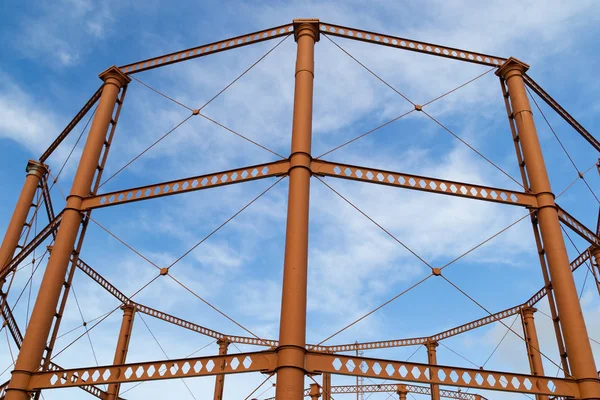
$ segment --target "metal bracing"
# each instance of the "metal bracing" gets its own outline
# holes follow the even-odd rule
[[[30,162],[28,177],[0,250],[0,283],[52,234],[55,240],[25,338],[5,300],[0,310],[8,330],[20,349],[11,381],[0,386],[0,399],[25,400],[45,389],[78,386],[98,398],[116,398],[120,383],[202,376],[216,376],[214,399],[222,398],[225,374],[256,372],[277,376],[276,398],[299,400],[304,396],[328,399],[337,393],[391,391],[405,399],[410,392],[450,398],[481,399],[479,395],[444,389],[439,385],[524,393],[541,399],[562,398],[600,398],[600,386],[571,272],[589,260],[597,285],[599,275],[600,237],[556,204],[549,183],[526,92],[528,86],[594,147],[600,151],[600,143],[524,72],[530,67],[520,61],[321,22],[315,19],[294,20],[293,23],[109,69],[100,75],[104,83],[39,159],[43,163],[97,103],[93,121],[65,209],[55,216],[44,164]],[[333,345],[306,344],[306,320],[309,187],[311,178],[331,177],[526,207],[530,216],[544,278],[544,287],[522,304],[428,337]],[[270,177],[289,178],[288,208],[280,331],[278,340],[227,335],[132,301],[133,296],[154,281],[157,277],[128,297],[78,257],[93,209]],[[311,155],[314,49],[321,36],[349,39],[489,66],[499,75],[523,184],[523,192],[326,161]],[[97,194],[131,74],[292,34],[297,42],[294,107],[290,155],[284,160],[101,194]],[[113,365],[64,370],[50,360],[76,266],[123,303],[124,316]],[[439,341],[503,319],[520,313],[523,318],[525,348],[530,361],[531,375],[438,365],[434,349]],[[220,344],[219,355],[213,356],[124,364],[135,312],[140,312],[218,340]],[[565,379],[544,376],[535,328],[532,307],[547,294]],[[341,352],[426,344],[428,351],[428,364],[335,354]],[[50,223],[15,255],[22,230],[38,187],[43,199]],[[559,223],[568,226],[592,245],[569,264]],[[331,386],[331,376],[337,374],[426,384],[430,387],[403,384]],[[270,349],[251,353],[226,354],[229,342],[262,346]],[[414,111],[422,112],[513,180],[495,164],[423,110],[423,106],[414,104]],[[178,104],[275,155],[280,155],[186,106]],[[316,383],[304,390],[304,377],[323,374],[323,388]],[[169,267],[160,269],[159,277],[165,275],[186,287],[169,274]],[[441,268],[434,268],[412,252],[432,269],[432,276],[441,276]],[[110,384],[109,393],[96,388],[96,384]],[[254,334],[214,307],[213,308],[248,332]],[[138,80],[141,84],[166,97],[172,99]],[[336,44],[363,67],[369,69]],[[398,95],[405,96],[384,81]]]

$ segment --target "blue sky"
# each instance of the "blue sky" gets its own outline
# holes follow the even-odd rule
[[[532,65],[529,74],[593,134],[599,130],[596,70],[599,5],[591,1],[441,2],[253,2],[148,2],[65,0],[51,6],[41,1],[8,2],[0,16],[0,155],[1,184],[0,229],[6,227],[22,184],[27,158],[37,159],[101,83],[96,75],[106,68],[290,22],[293,18],[316,17],[323,21],[507,57],[512,55]],[[318,181],[311,181],[308,342],[318,342],[426,276],[428,268]],[[210,302],[261,337],[277,338],[288,181],[284,180],[175,266],[172,274]],[[325,180],[432,265],[441,266],[526,214],[523,209],[477,201],[329,179]],[[97,210],[94,218],[161,267],[173,261],[274,182],[265,180]],[[413,114],[327,156],[328,160],[519,190],[517,185],[422,114]],[[320,154],[410,109],[410,105],[323,37],[316,47],[313,154]],[[295,45],[291,37],[205,109],[206,115],[284,155],[289,154]],[[203,119],[193,118],[101,188],[109,191],[276,160],[274,156]],[[529,223],[525,220],[446,269],[446,276],[493,312],[522,303],[543,285]],[[431,335],[487,314],[442,280],[431,279],[327,343],[333,344]],[[430,113],[518,180],[519,175],[498,80],[492,72],[428,107]],[[485,72],[488,68],[334,38],[338,43],[414,102],[421,104]],[[194,109],[203,104],[277,43],[270,41],[138,74],[137,78]],[[104,177],[108,177],[188,115],[188,111],[135,82],[131,82]],[[129,295],[155,275],[155,269],[92,223],[81,258]],[[137,301],[228,334],[246,334],[171,281],[161,278],[137,296]],[[471,367],[483,363],[507,330],[503,325],[493,324],[447,340],[438,349],[438,363]],[[539,113],[533,110],[555,193],[561,193],[578,175]],[[146,322],[170,358],[184,357],[212,341],[145,316]],[[86,321],[117,307],[117,301],[78,270],[73,286]],[[550,122],[581,171],[593,166],[599,155],[567,124],[540,102]],[[557,201],[588,227],[595,227],[598,203],[580,180]],[[522,341],[510,332],[485,368],[528,372]],[[99,364],[111,363],[121,317],[117,312],[89,333]],[[140,318],[136,319],[128,361],[166,358]],[[127,392],[125,398],[161,398],[168,392],[179,398],[193,398],[180,380],[145,383]],[[600,341],[600,301],[590,278],[581,294],[590,336]],[[85,336],[55,359],[62,367],[89,366],[97,362]],[[244,398],[264,379],[260,374],[227,376],[225,398]],[[536,313],[542,351],[558,363],[550,319]],[[47,163],[56,174],[83,127],[81,123]],[[212,393],[213,378],[196,378],[185,381],[197,399]],[[366,351],[366,356],[403,360],[418,348]],[[62,325],[64,333],[81,325],[81,318],[72,297]],[[82,145],[78,146],[58,182],[67,193]],[[16,276],[9,303],[13,305],[32,271],[29,265]],[[44,398],[83,398],[81,390],[47,391]],[[23,327],[27,316],[28,287],[14,312]],[[0,338],[0,373],[11,361],[6,342]],[[600,196],[598,176],[594,168],[585,176],[595,193]],[[81,328],[59,339],[59,349],[83,332]],[[57,187],[51,192],[56,210],[65,204]],[[33,278],[31,305],[41,278],[41,267]],[[574,274],[579,291],[583,286],[585,267]],[[488,393],[488,399],[519,398],[524,396]],[[411,360],[425,362],[427,353],[421,348]],[[556,375],[556,367],[545,359],[546,375]],[[216,354],[217,346],[213,343],[197,354]],[[580,251],[588,245],[569,232]],[[354,380],[334,376],[334,385]],[[600,355],[600,345],[591,342],[596,355]],[[248,351],[251,347],[239,346],[230,351]],[[385,399],[388,395],[374,394],[371,399]],[[571,259],[578,254],[568,243]],[[538,308],[547,313],[546,300]]]

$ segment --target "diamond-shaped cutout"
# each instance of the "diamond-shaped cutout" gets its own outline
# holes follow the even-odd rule
[[[341,172],[341,168],[340,170],[339,166],[335,166],[333,170],[335,174],[339,175]]]
[[[445,183],[441,183],[439,186],[441,190],[445,191],[449,188],[448,187]]]
[[[164,376],[168,368],[167,367],[165,364],[161,364],[161,365],[158,370],[158,374],[161,376]]]
[[[407,376],[408,372],[407,368],[403,365],[398,369],[398,372],[403,378]]]
[[[269,168],[266,166],[262,168],[261,173],[264,175],[268,173],[269,172]]]
[[[190,362],[185,362],[182,367],[181,369],[184,374],[187,374],[191,368],[190,364],[188,363]]]
[[[156,367],[155,369],[154,365],[150,365],[146,371],[146,375],[149,377],[152,377],[156,371]]]
[[[362,178],[363,174],[361,170],[359,169],[358,168],[355,172],[355,174],[358,178]]]
[[[60,382],[61,384],[65,384],[66,382],[67,374],[66,372],[64,373],[60,376]]]
[[[97,381],[100,376],[100,372],[97,370],[96,369],[92,375],[92,379],[93,381]]]
[[[241,174],[241,177],[245,179],[249,174],[245,169]]]
[[[142,366],[139,366],[135,371],[135,373],[136,377],[140,378],[144,374],[145,370]]]
[[[51,385],[55,385],[58,380],[58,378],[57,374],[53,374],[50,379],[50,381]]]
[[[508,198],[506,194],[503,192],[500,194],[500,198],[505,201],[506,201],[507,197]]]
[[[210,360],[206,363],[205,367],[208,372],[210,372],[214,369],[215,365],[216,364],[212,361],[214,360]],[[237,360],[237,358],[234,358],[234,360]],[[232,361],[233,363],[233,360]],[[238,362],[239,364],[239,361]]]
[[[437,376],[439,380],[443,382],[447,377],[447,376],[444,370],[438,370]]]
[[[555,392],[556,388],[556,386],[552,380],[551,380],[549,381],[548,381],[547,385],[548,389],[552,392]]]
[[[387,178],[388,182],[392,183],[396,180],[395,179],[390,173]]]
[[[453,369],[450,374],[449,376],[451,380],[451,381],[456,383],[459,379],[459,375]]]
[[[86,381],[89,377],[89,372],[87,371],[85,371],[82,375],[81,377],[82,381]]]
[[[420,180],[419,182],[419,186],[422,188],[426,188],[427,184],[424,180]]]
[[[167,193],[169,191],[170,187],[170,185],[165,185],[163,188],[163,193]]]
[[[250,356],[246,356],[243,361],[242,363],[244,367],[244,368],[249,369],[252,364],[252,358],[251,360]]]
[[[382,369],[382,368],[379,363],[378,364],[377,362],[373,364],[372,369],[375,374],[379,375],[381,373]]]
[[[255,168],[251,171],[251,175],[254,177],[256,177],[258,175],[259,171]]]
[[[450,190],[454,193],[456,193],[458,191],[457,187],[453,184],[450,186]]]
[[[385,370],[388,375],[388,376],[392,376],[395,372],[395,368],[390,364],[388,364],[385,369]]]
[[[369,170],[366,174],[366,177],[370,180],[372,180],[373,176],[374,176],[372,172],[370,171]]]
[[[345,364],[346,369],[350,372],[352,372],[355,368],[356,367],[354,362],[350,358]]]
[[[494,191],[493,190],[490,194],[490,195],[493,199],[497,199],[498,198],[498,194]]]
[[[416,183],[415,179],[411,178],[408,181],[409,185],[414,187]]]
[[[475,188],[471,188],[470,191],[471,195],[475,196],[479,193],[478,192]]]
[[[209,180],[207,178],[203,178],[201,182],[200,182],[202,186],[206,186],[208,184]]]
[[[516,389],[518,389],[519,388],[521,384],[518,378],[517,377],[513,377],[511,381],[511,385]]]
[[[218,178],[215,176],[213,176],[210,180],[211,183],[214,184],[218,182]]]
[[[179,365],[176,363],[174,363],[170,368],[169,370],[171,374],[171,375],[175,375],[179,370]]]
[[[109,369],[107,369],[103,372],[102,376],[105,381],[109,379],[111,375],[111,373]]]
[[[484,380],[483,376],[479,373],[477,373],[474,380],[476,381],[478,385],[481,385],[484,381]]]
[[[359,366],[359,370],[360,368],[361,372],[366,373],[369,369],[369,365],[364,361],[363,360]]]
[[[464,372],[462,376],[462,380],[466,383],[468,384],[470,383],[472,379],[469,373],[468,372]]]
[[[465,186],[461,186],[459,190],[463,195],[466,195],[468,192],[467,188]]]
[[[224,174],[220,177],[222,178],[220,179],[222,183],[225,183],[229,178],[230,177],[226,174]]]
[[[432,180],[429,184],[429,187],[434,190],[438,189],[437,188],[437,184],[433,181]]]
[[[153,191],[154,194],[156,195],[160,193],[161,188],[159,187],[155,187]]]
[[[398,178],[398,182],[402,185],[404,185],[406,183],[406,179],[404,177],[400,176]]]
[[[487,379],[486,379],[489,385],[490,384],[491,386],[495,386],[496,382],[497,382],[494,376],[490,374],[491,375],[488,375]]]
[[[378,178],[376,179],[380,181],[380,182],[384,180],[384,175],[380,173],[378,173],[376,177]]]
[[[237,357],[235,357],[231,360],[230,365],[233,370],[236,370],[240,364],[240,363]]]
[[[420,369],[415,366],[415,367],[412,368],[411,373],[413,377],[418,379],[421,375],[421,373]]]
[[[194,364],[193,369],[196,373],[199,373],[201,370],[203,366],[203,364],[199,361],[198,361]]]
[[[486,197],[488,196],[488,192],[484,189],[481,189],[480,193],[482,197]]]
[[[194,189],[195,188],[198,186],[198,181],[196,178],[195,180],[193,180],[191,185]]]
[[[530,378],[525,378],[524,382],[523,380],[523,385],[527,390],[531,390],[532,386],[533,386],[530,380],[528,379]]]
[[[431,379],[431,372],[430,368],[426,368],[424,372],[424,376],[429,380]]]
[[[189,183],[187,181],[182,184],[182,189],[184,190],[188,188],[189,187]]]
[[[336,371],[339,371],[342,365],[342,363],[339,358],[335,358],[333,362],[332,361],[332,365]]]
[[[499,381],[500,385],[505,388],[508,386],[508,379],[504,376],[500,376]]]
[[[237,172],[233,172],[231,176],[231,180],[235,181],[238,177],[239,176]]]
[[[518,201],[517,200],[517,196],[515,194],[511,194],[510,197],[510,199],[514,202]]]
[[[351,176],[352,174],[352,170],[350,168],[346,168],[344,171],[344,174],[347,176]]]
[[[125,370],[124,375],[126,379],[129,379],[133,374],[133,369],[130,367],[129,367]],[[84,378],[84,380],[87,380],[87,378]]]

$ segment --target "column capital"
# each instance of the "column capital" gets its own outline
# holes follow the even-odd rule
[[[316,43],[320,40],[319,19],[293,19],[294,32],[294,36],[296,41],[298,41],[299,37],[303,35],[311,35]]]
[[[431,339],[428,339],[426,343],[424,345],[429,349],[434,349],[438,347],[439,346],[439,342],[435,340]]]
[[[523,315],[527,317],[533,317],[533,315],[537,310],[536,308],[527,306],[529,307],[524,307],[522,310]]]
[[[107,83],[112,79],[117,81],[118,87],[123,87],[131,81],[131,78],[124,73],[118,68],[116,66],[112,66],[98,75],[100,79]]]
[[[27,174],[33,174],[37,175],[41,178],[43,175],[47,174],[49,170],[48,166],[38,161],[33,160],[29,160],[27,164],[26,169]]]
[[[513,57],[509,57],[504,63],[496,72],[495,72],[497,76],[507,79],[507,74],[511,71],[516,71],[520,74],[524,73],[529,69],[529,65]]]
[[[124,304],[120,306],[120,309],[124,311],[124,313],[131,312],[129,313],[133,313],[135,311],[135,307],[131,304]]]

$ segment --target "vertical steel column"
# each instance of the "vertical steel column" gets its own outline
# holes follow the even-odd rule
[[[523,79],[523,75],[529,66],[511,57],[496,73],[506,80],[509,95],[523,153],[526,169],[529,176],[532,191],[538,197],[538,220],[556,300],[572,374],[578,382],[582,399],[600,399],[600,385],[594,360],[573,277],[570,269],[568,257],[552,192]]]
[[[534,313],[538,310],[532,307],[526,307],[521,310],[522,325],[525,337],[526,346],[531,372],[532,375],[541,376],[545,376],[543,366],[538,338],[534,320]],[[550,398],[546,395],[541,395],[540,394],[536,395],[536,400],[547,400]]]
[[[217,374],[216,377],[214,395],[214,400],[222,400],[223,396],[224,385],[224,381],[225,375],[223,374]],[[227,353],[228,347],[230,343],[227,339],[219,339],[217,342],[219,346],[219,355],[226,355]],[[226,367],[226,362],[224,359],[221,363],[220,368],[222,370]]]
[[[113,365],[125,364],[132,330],[135,313],[135,308],[131,305],[124,305],[120,308],[123,310],[123,317],[116,348]],[[106,400],[114,400],[118,397],[121,384],[119,383],[111,383],[108,387]]]
[[[31,373],[39,367],[58,302],[62,287],[82,218],[81,209],[82,200],[89,195],[94,176],[118,96],[120,89],[131,80],[116,67],[112,67],[99,75],[104,82],[103,90],[74,179],[54,245],[38,294],[27,331],[7,391],[6,400],[29,400],[28,390]]]
[[[0,271],[4,268],[6,264],[12,260],[20,239],[23,227],[27,222],[27,218],[30,209],[33,204],[36,191],[42,178],[48,171],[47,167],[43,164],[29,159],[26,169],[27,175],[22,190],[7,228],[4,238],[0,247]],[[0,290],[2,285],[0,282]]]
[[[425,345],[427,349],[428,362],[430,366],[437,365],[437,358],[436,349],[439,345],[437,341],[432,340],[428,340]],[[431,396],[432,400],[440,400],[440,393],[438,384],[431,384]],[[430,367],[430,372],[431,376],[437,376],[437,371],[434,367]]]
[[[331,374],[329,373],[323,373],[322,380],[322,387],[323,391],[322,396],[323,396],[323,400],[331,400]]]
[[[290,162],[288,205],[282,295],[277,372],[276,399],[281,400],[303,400],[305,368],[307,281],[309,207],[312,119],[314,64],[314,46],[319,38],[318,20],[294,20],[294,33],[297,44],[297,58],[296,63],[294,105]]]
[[[320,392],[318,384],[314,383],[313,382],[310,386],[309,397],[310,395],[311,400],[319,400],[320,396]]]
[[[398,385],[397,388],[397,393],[399,397],[399,400],[407,400],[407,396],[408,392],[406,386],[404,385]]]
[[[590,259],[590,262],[591,266],[598,292],[600,295],[600,247],[598,246],[592,246],[590,250],[593,259]]]

